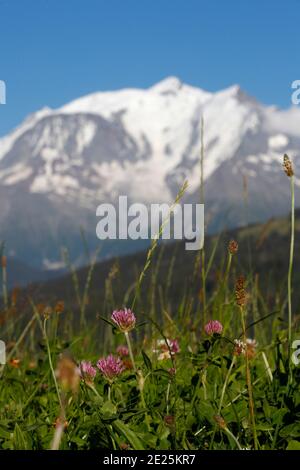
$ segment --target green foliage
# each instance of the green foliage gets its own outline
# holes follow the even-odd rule
[[[7,342],[7,364],[0,369],[0,449],[50,449],[63,409],[65,416],[64,430],[59,449],[187,449],[254,449],[253,431],[250,417],[245,358],[243,354],[234,356],[234,339],[242,339],[241,312],[235,303],[234,286],[237,275],[243,270],[238,252],[228,264],[227,254],[223,258],[219,239],[212,242],[207,252],[205,316],[202,293],[200,256],[192,260],[186,252],[186,263],[194,261],[190,274],[180,260],[184,274],[179,281],[176,264],[179,251],[177,245],[174,256],[167,258],[158,246],[145,272],[145,284],[138,283],[138,296],[135,287],[141,276],[137,269],[135,283],[131,278],[119,290],[119,268],[112,268],[106,273],[105,290],[98,293],[97,305],[90,300],[89,289],[93,284],[93,266],[83,284],[84,295],[80,295],[80,273],[72,272],[74,291],[78,293],[78,308],[74,307],[74,296],[69,301],[66,293],[64,312],[56,313],[53,301],[46,298],[45,305],[52,304],[52,310],[47,321],[47,329],[43,328],[43,310],[34,296],[27,305],[21,307],[9,298],[9,306],[1,314],[1,337]],[[254,272],[248,275],[246,285],[248,301],[245,311],[247,336],[258,341],[253,355],[249,358],[258,448],[263,450],[274,449],[300,450],[300,367],[291,363],[288,350],[288,325],[285,318],[286,308],[286,294],[284,289],[278,288],[275,296],[270,286],[266,289],[268,273],[261,272],[262,284]],[[116,354],[117,346],[126,344],[123,335],[110,320],[111,309],[126,305],[130,306],[135,298],[137,326],[130,334],[136,368],[133,368],[128,357],[123,358],[126,370],[110,385],[98,371],[92,386],[82,379],[77,392],[65,391],[58,379],[58,391],[50,363],[55,371],[61,354],[66,353],[78,364],[83,360],[89,360],[95,366],[99,358],[110,353]],[[221,336],[207,336],[204,331],[204,317],[222,322],[224,328]],[[168,340],[178,340],[180,350],[173,354]],[[300,338],[296,320],[293,324],[293,338]]]

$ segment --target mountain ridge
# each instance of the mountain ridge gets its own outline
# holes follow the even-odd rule
[[[247,221],[254,222],[285,213],[289,208],[289,187],[281,166],[283,153],[288,152],[296,168],[300,162],[300,110],[296,108],[285,110],[263,105],[248,95],[237,84],[215,93],[185,84],[176,77],[169,77],[146,89],[126,89],[108,92],[98,92],[76,99],[57,109],[44,108],[31,115],[9,135],[0,139],[0,240],[5,240],[10,255],[41,269],[59,262],[61,244],[70,245],[74,261],[80,264],[82,256],[82,241],[80,235],[80,226],[85,230],[92,252],[99,244],[95,234],[97,206],[103,202],[116,203],[119,195],[128,195],[130,202],[155,203],[172,202],[185,179],[190,183],[184,200],[199,202],[201,135],[201,119],[204,118],[204,136],[205,150],[204,169],[206,213],[210,231],[239,226],[246,222],[243,192],[243,180],[247,180]],[[102,256],[107,256],[120,248],[107,242]],[[296,202],[299,194],[300,179],[295,176]]]

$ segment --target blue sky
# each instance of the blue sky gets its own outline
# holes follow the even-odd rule
[[[5,80],[7,87],[7,105],[0,105],[0,136],[19,124],[26,115],[44,106],[57,107],[77,97],[94,91],[116,89],[123,87],[147,87],[169,75],[175,75],[188,83],[214,92],[237,82],[250,94],[267,104],[274,104],[284,107],[290,106],[291,82],[300,78],[300,0],[135,0],[0,0],[0,80]]]

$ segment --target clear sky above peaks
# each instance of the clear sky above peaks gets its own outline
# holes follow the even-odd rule
[[[45,106],[57,107],[82,95],[101,90],[112,90],[125,87],[147,87],[170,75],[177,76],[185,82],[213,92],[237,83],[248,93],[264,103],[287,107],[291,105],[291,83],[300,77],[300,0],[134,0],[0,0],[0,80],[5,81],[7,89],[7,105],[0,105],[0,137],[17,125],[29,114]]]

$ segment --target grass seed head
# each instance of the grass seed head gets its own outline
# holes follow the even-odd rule
[[[294,174],[293,166],[291,161],[287,154],[284,154],[283,161],[283,168],[285,172],[288,177],[292,177]]]
[[[237,253],[238,251],[238,245],[237,241],[236,241],[232,239],[232,241],[231,239],[228,245],[228,250],[231,255],[233,255]]]
[[[247,301],[247,294],[245,290],[245,279],[243,275],[239,276],[236,282],[235,288],[235,292],[236,302],[238,306],[243,307],[246,305]]]
[[[54,311],[55,309],[55,313],[60,314],[64,311],[64,302],[62,301],[58,301],[55,306]]]

